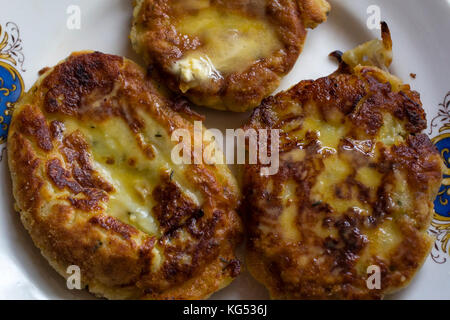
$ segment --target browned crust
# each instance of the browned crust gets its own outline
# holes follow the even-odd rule
[[[185,94],[191,101],[197,104],[218,109],[242,112],[257,106],[261,101],[276,89],[281,78],[291,70],[302,49],[306,34],[306,27],[314,27],[325,20],[330,7],[325,0],[306,0],[302,1],[280,0],[267,0],[265,12],[276,30],[283,47],[271,56],[258,60],[245,70],[224,75],[222,79],[212,81],[206,85],[198,86],[190,89]],[[182,94],[179,88],[180,80],[171,71],[172,64],[184,55],[187,51],[195,49],[203,44],[198,38],[191,39],[178,33],[175,28],[175,22],[183,13],[175,12],[174,5],[174,0],[145,0],[134,2],[142,6],[134,17],[131,37],[134,49],[145,58],[151,70],[155,70],[160,79],[168,85],[172,91]],[[254,16],[255,1],[229,0],[211,0],[210,4],[227,10],[236,11],[244,15]]]
[[[318,25],[326,21],[328,15],[331,9],[330,5],[327,1],[323,0],[297,0],[298,5],[300,9],[301,14],[304,25],[308,28],[314,28]]]
[[[67,277],[66,268],[70,265],[78,265],[81,269],[83,283],[92,293],[110,298],[199,299],[207,297],[237,277],[236,268],[229,268],[221,259],[233,260],[235,247],[240,239],[241,225],[235,209],[239,200],[239,192],[229,170],[213,166],[199,165],[185,173],[206,200],[202,208],[192,204],[162,172],[162,180],[167,182],[155,190],[155,201],[160,206],[167,206],[171,209],[166,213],[153,209],[162,227],[162,237],[151,236],[109,215],[104,208],[111,194],[115,192],[114,187],[94,169],[89,145],[80,131],[66,132],[64,121],[70,118],[100,123],[111,117],[122,118],[128,125],[129,129],[141,143],[137,144],[151,161],[154,157],[148,144],[138,138],[147,124],[138,116],[137,109],[146,112],[170,133],[177,128],[192,130],[193,124],[188,120],[195,114],[185,111],[186,118],[171,109],[176,104],[159,94],[140,68],[129,60],[96,52],[75,53],[54,68],[46,71],[37,83],[16,106],[9,133],[8,154],[15,200],[22,222],[43,254],[60,274]],[[162,266],[155,270],[150,269],[155,258],[152,250],[157,247],[162,257]],[[191,264],[180,263],[181,255],[192,257]],[[184,240],[182,233],[188,235],[189,240]],[[133,158],[127,164],[133,166]]]
[[[426,120],[419,95],[407,85],[401,85],[398,91],[394,91],[381,70],[373,67],[362,67],[351,71],[345,68],[329,76],[313,81],[303,81],[289,90],[267,99],[254,112],[246,128],[281,128],[281,156],[279,173],[268,178],[260,176],[260,165],[253,166],[247,165],[243,171],[244,211],[248,230],[247,263],[251,274],[266,286],[273,298],[286,299],[377,299],[407,285],[429,254],[433,241],[427,233],[433,213],[433,201],[442,180],[442,161],[438,152],[428,137],[420,132],[426,128]],[[340,142],[337,152],[339,156],[349,160],[353,167],[353,172],[344,183],[335,186],[335,196],[345,200],[349,193],[356,192],[361,202],[372,207],[372,212],[367,218],[350,209],[343,215],[337,214],[331,206],[324,202],[312,202],[311,189],[324,166],[323,161],[327,155],[320,152],[318,137],[307,133],[302,141],[295,138],[293,132],[302,127],[287,127],[291,123],[304,118],[312,101],[318,109],[321,120],[334,124],[346,121],[350,128],[345,139]],[[367,274],[358,272],[355,266],[369,242],[366,234],[382,225],[387,219],[392,219],[401,235],[401,242],[384,259],[374,255],[367,258],[366,263],[380,266],[382,273],[382,290],[369,290],[366,284]],[[294,200],[297,204],[296,227],[301,236],[301,242],[285,241],[277,219],[284,207],[280,199],[281,188],[268,188],[269,184],[276,186],[284,185],[289,180],[295,182],[297,187]],[[411,209],[401,214],[395,213],[392,207],[391,190],[395,180],[394,171],[406,174],[407,185],[413,197]],[[407,132],[403,141],[389,147],[376,140],[386,112],[403,123]],[[356,168],[370,165],[384,177],[374,196],[366,186],[355,180]],[[282,155],[297,148],[304,149],[307,154],[302,161],[294,161]],[[354,140],[367,141],[358,155],[352,151]],[[330,231],[336,236],[324,238],[314,230],[318,223],[324,231]],[[371,150],[375,145],[380,154],[377,160],[364,153],[364,148]],[[260,230],[261,225],[272,231],[264,233]],[[303,265],[302,258],[311,259]]]

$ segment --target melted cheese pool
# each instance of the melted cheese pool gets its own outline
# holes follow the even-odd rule
[[[112,185],[115,191],[110,196],[106,211],[110,215],[117,218],[123,222],[130,224],[150,235],[161,236],[157,219],[153,216],[152,209],[155,205],[154,200],[151,195],[155,187],[160,183],[162,170],[173,177],[173,181],[194,204],[201,205],[202,197],[199,192],[193,189],[190,184],[179,171],[181,167],[174,164],[171,159],[169,150],[158,148],[159,144],[170,144],[170,137],[166,134],[164,129],[142,111],[140,115],[150,125],[146,127],[148,131],[145,137],[154,137],[153,141],[147,141],[154,155],[154,159],[149,159],[138,145],[136,139],[127,128],[127,124],[120,118],[113,118],[101,123],[90,123],[69,119],[63,121],[68,134],[80,130],[91,148],[94,169]]]
[[[229,12],[212,6],[198,10],[195,14],[185,16],[178,21],[177,30],[186,35],[199,38],[202,44],[197,50],[189,52],[180,60],[175,63],[173,71],[181,76],[182,80],[187,82],[196,80],[201,81],[245,69],[255,62],[268,56],[282,47],[275,30],[268,20],[264,18],[264,14],[260,17],[251,17]]]

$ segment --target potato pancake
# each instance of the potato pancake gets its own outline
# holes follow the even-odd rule
[[[171,151],[178,142],[171,141],[171,135],[177,128],[193,132],[193,120],[198,116],[180,103],[161,93],[140,67],[125,58],[94,52],[80,52],[74,54],[53,68],[46,70],[36,83],[15,106],[7,146],[15,200],[22,221],[36,245],[54,268],[65,277],[69,276],[65,269],[72,265],[80,266],[82,283],[94,294],[112,299],[136,298],[153,299],[198,299],[205,298],[231,282],[239,273],[240,265],[233,252],[241,236],[241,222],[235,210],[239,201],[240,193],[235,180],[226,165],[177,164],[172,160]]]
[[[260,176],[261,165],[247,165],[243,170],[244,211],[248,230],[247,265],[253,276],[267,287],[273,299],[378,299],[407,285],[424,262],[433,244],[433,238],[427,233],[433,213],[433,202],[441,182],[443,164],[438,152],[426,135],[421,133],[427,126],[426,117],[418,93],[384,70],[392,61],[392,44],[387,24],[382,25],[383,40],[374,40],[343,54],[333,54],[342,59],[339,70],[327,77],[301,82],[289,90],[268,98],[256,109],[246,127],[256,129],[280,129],[280,164],[278,174],[271,176]],[[376,271],[380,277],[380,287],[376,283]]]
[[[312,28],[325,21],[330,8],[329,4],[323,0],[134,0],[134,16],[131,37],[133,47],[138,54],[142,55],[151,68],[170,89],[189,98],[195,104],[222,110],[241,112],[254,108],[277,88],[281,78],[291,70],[301,51],[306,35],[306,28]]]

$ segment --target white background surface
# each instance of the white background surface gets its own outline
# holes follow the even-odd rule
[[[309,33],[304,50],[292,72],[283,80],[280,89],[286,89],[301,80],[312,79],[327,75],[335,70],[337,64],[327,56],[331,52],[338,49],[344,51],[366,41],[379,36],[379,30],[369,30],[366,24],[368,18],[367,9],[369,5],[378,5],[381,10],[381,18],[387,22],[391,30],[394,46],[394,60],[391,71],[421,93],[423,103],[430,121],[437,112],[438,105],[450,88],[450,0],[329,0],[333,8],[328,22]],[[130,0],[0,0],[0,24],[4,25],[9,21],[15,22],[20,28],[25,57],[23,76],[27,90],[37,78],[37,73],[43,66],[52,66],[72,52],[87,49],[126,56],[141,64],[140,59],[132,52],[128,37],[132,10]],[[85,291],[70,291],[66,288],[65,280],[52,269],[34,246],[12,207],[9,175],[5,159],[0,164],[0,236],[0,299],[74,299],[93,298]],[[408,288],[391,297],[401,299],[450,299],[450,261],[440,265],[429,259]],[[251,299],[268,298],[266,291],[244,272],[233,284],[212,297],[218,299]],[[235,114],[196,108],[199,112],[205,114],[207,127],[222,129],[239,127],[249,114]],[[66,10],[69,5],[79,5],[81,9],[81,30],[69,30],[66,26],[67,15]],[[411,79],[409,73],[417,73],[417,79]]]

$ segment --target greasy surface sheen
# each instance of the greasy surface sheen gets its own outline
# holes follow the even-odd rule
[[[224,110],[245,111],[256,106],[277,87],[281,77],[288,73],[300,54],[306,35],[306,28],[313,28],[325,20],[330,7],[325,0],[244,0],[136,0],[131,38],[134,49],[145,58],[147,62],[168,85],[172,90],[185,95],[196,104]]]
[[[427,136],[421,133],[427,124],[418,93],[378,68],[367,66],[357,66],[353,69],[343,64],[335,74],[313,81],[303,81],[289,90],[267,99],[253,112],[248,128],[277,128],[281,130],[280,170],[275,176],[260,177],[259,166],[246,166],[243,173],[244,208],[249,232],[247,264],[252,274],[268,288],[273,298],[296,299],[355,299],[378,298],[408,284],[427,256],[433,242],[427,231],[433,212],[433,201],[440,184],[443,165],[439,155]],[[367,267],[375,264],[381,268],[381,290],[369,290],[366,285]]]
[[[160,94],[137,65],[121,57],[88,52],[74,54],[65,61],[46,72],[16,106],[8,139],[9,160],[17,209],[25,226],[46,258],[63,276],[68,276],[65,271],[68,265],[80,265],[83,283],[93,293],[110,298],[182,299],[204,298],[226,285],[239,273],[239,261],[235,259],[234,248],[239,238],[241,225],[235,210],[240,194],[227,166],[177,165],[171,161],[171,151],[175,144],[170,138],[174,129],[183,128],[192,131],[194,114],[180,104],[173,102]]]

